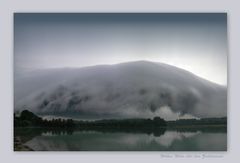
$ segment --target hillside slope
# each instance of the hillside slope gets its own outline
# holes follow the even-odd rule
[[[187,114],[197,117],[217,117],[226,116],[227,112],[227,88],[210,82],[198,77],[191,73],[181,69],[166,64],[143,61],[137,61],[112,65],[103,65],[81,68],[69,69],[71,68],[38,70],[23,74],[15,74],[14,88],[15,104],[15,111],[22,110],[27,108],[32,111],[39,114],[46,115],[76,116],[82,118],[102,118],[141,117],[143,118],[156,116],[162,113],[167,106],[173,113],[177,113],[181,115]]]

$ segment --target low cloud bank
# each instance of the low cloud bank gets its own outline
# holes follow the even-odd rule
[[[164,64],[140,61],[107,66],[98,66],[76,69],[63,69],[41,70],[29,73],[25,76],[15,79],[15,110],[19,110],[28,108],[34,112],[46,115],[50,114],[72,116],[77,116],[80,118],[93,119],[110,118],[133,118],[138,117],[147,118],[156,116],[160,116],[168,120],[175,119],[181,117],[185,118],[198,117],[217,117],[226,116],[227,108],[227,90],[226,88],[202,79],[188,72],[178,68]]]

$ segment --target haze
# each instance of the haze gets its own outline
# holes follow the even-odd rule
[[[184,69],[212,82],[227,86],[227,17],[226,13],[206,14],[132,14],[98,14],[34,14],[14,13],[14,64],[15,72],[23,73],[28,70],[70,67],[81,67],[105,64],[113,64],[132,61],[144,60],[169,64]]]

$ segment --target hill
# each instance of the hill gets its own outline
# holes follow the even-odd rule
[[[190,115],[196,117],[222,117],[226,116],[227,110],[227,88],[210,82],[198,77],[191,73],[173,66],[160,63],[140,61],[131,62],[113,65],[102,65],[89,67],[79,68],[47,69],[34,71],[16,76],[14,83],[14,93],[15,111],[19,111],[27,109],[41,115],[56,115],[70,117],[76,117],[84,119],[132,118],[145,118],[159,116],[169,120],[174,114],[185,115]],[[167,110],[162,108],[169,108]]]

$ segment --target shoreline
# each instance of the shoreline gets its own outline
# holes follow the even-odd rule
[[[14,150],[15,152],[24,151],[34,151],[34,150],[26,145],[25,146],[23,142],[22,144],[21,138],[18,136],[14,136]]]
[[[203,132],[220,132],[227,133],[227,125],[187,125],[183,126],[168,126],[163,128],[159,128],[154,130],[151,132],[148,130],[142,132],[145,133],[149,134],[150,133],[158,136],[162,135],[166,130],[172,131],[170,130],[175,130],[179,132],[193,131],[194,132],[198,130],[202,131]],[[25,144],[30,139],[26,140],[27,139],[22,139],[21,134],[15,133],[17,135],[14,135],[14,152],[25,151],[36,151],[32,149],[32,148]],[[98,128],[92,128],[84,129],[76,128],[72,128],[73,132],[75,129],[76,131],[80,130],[84,131],[89,130],[93,130],[103,132],[124,132],[128,133],[129,132],[138,133],[136,129],[136,131],[128,130],[123,130],[123,128],[117,128],[113,129],[104,127],[100,127]],[[33,129],[37,129],[37,131],[43,129],[43,131],[49,131],[53,130],[57,133],[59,132],[55,130],[66,130],[66,128],[64,129],[59,128],[39,127],[15,127],[16,130],[21,129],[18,131],[23,131],[21,130],[27,131],[28,129],[32,130]],[[27,136],[32,136],[32,134],[31,133],[27,133]]]

